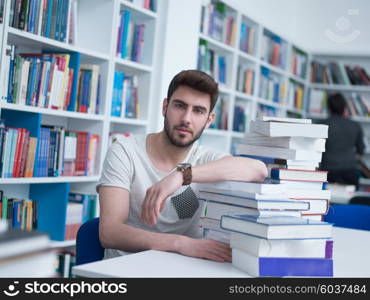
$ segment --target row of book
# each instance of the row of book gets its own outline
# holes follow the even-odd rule
[[[49,126],[43,125],[40,130],[39,137],[32,137],[27,129],[21,128],[0,127],[0,174],[2,178],[21,177],[46,177],[69,176],[86,176],[95,174],[95,164],[99,140],[99,136],[87,132],[66,130],[62,127],[58,126]]]
[[[23,199],[5,196],[3,191],[0,189],[0,219],[7,220],[9,227],[14,228],[18,228],[22,230],[31,231],[37,228],[37,203],[33,200],[27,199]]]
[[[241,23],[240,34],[239,45],[239,49],[244,52],[253,55],[255,52],[256,31],[256,27],[243,22]]]
[[[219,1],[214,1],[205,6],[202,6],[201,11],[201,25],[200,32],[209,36],[217,40],[229,45],[234,45],[236,37],[236,30],[237,32],[235,17],[232,12],[228,11],[228,10],[225,4]]]
[[[304,79],[306,77],[307,65],[308,57],[307,59],[307,54],[295,48],[293,48],[293,52],[291,58],[291,72],[292,74]]]
[[[65,240],[76,240],[77,233],[82,224],[91,219],[95,218],[97,213],[97,194],[89,194],[74,192],[70,192],[69,195],[67,207],[66,212]]]
[[[287,43],[283,41],[280,37],[265,31],[262,37],[262,44],[261,59],[268,62],[272,65],[285,69],[286,64],[287,48]]]
[[[303,102],[304,88],[300,85],[290,80],[287,95],[287,103],[286,101],[287,106],[292,108],[299,109],[303,109]]]
[[[237,146],[237,154],[262,161],[267,165],[269,176],[264,182],[240,182],[228,181],[215,183],[201,184],[199,188],[199,197],[204,206],[199,225],[203,229],[205,237],[229,243],[232,250],[232,264],[253,276],[324,276],[331,277],[333,273],[333,253],[332,225],[322,221],[322,216],[327,213],[330,191],[324,190],[328,172],[316,171],[324,150],[329,126],[314,124],[308,119],[275,118],[265,117],[250,124],[250,132],[246,133],[243,143]]]
[[[229,102],[228,100],[221,96],[219,100],[217,102],[214,109],[215,115],[216,113],[215,118],[211,124],[209,128],[213,129],[224,130],[228,130],[228,126]]]
[[[345,99],[348,110],[349,115],[353,117],[366,117],[370,116],[370,97],[366,94],[354,92],[342,92]],[[313,114],[326,114],[328,109],[327,108],[327,100],[329,96],[328,91],[313,89],[310,94],[309,112]]]
[[[238,74],[237,78],[236,89],[241,92],[249,95],[253,95],[253,89],[255,77],[254,67],[243,65],[238,65]]]
[[[247,120],[247,116],[245,111],[245,107],[242,105],[238,105],[238,104],[234,107],[233,126],[233,131],[238,132],[245,132],[246,128]]]
[[[133,3],[133,4],[138,6],[152,11],[156,11],[157,4],[157,0],[126,0],[128,1]]]
[[[49,38],[54,39],[58,41],[65,42],[69,40],[69,35],[74,35],[77,16],[77,0],[11,0],[9,26],[23,30]]]
[[[260,104],[258,104],[257,107],[257,117],[260,118],[263,116],[277,116],[279,111],[278,110],[276,107]]]
[[[9,103],[13,103],[38,107],[72,111],[95,114],[98,114],[100,109],[100,84],[101,78],[99,65],[91,64],[80,64],[80,53],[68,53],[16,54],[16,47],[13,45],[8,45],[6,50],[5,71],[6,78],[1,86],[3,98]]]
[[[120,25],[118,29],[117,45],[116,49],[116,53],[119,57],[137,62],[142,62],[142,58],[144,43],[145,24],[136,24],[133,19],[131,11],[127,10],[122,10],[120,13]]]
[[[311,66],[311,82],[315,83],[330,84],[353,85],[370,85],[370,77],[364,67],[357,65],[352,66],[343,62],[327,62],[312,61]]]
[[[286,94],[286,85],[280,76],[270,71],[270,69],[261,66],[261,71],[259,93],[259,97],[277,103],[282,103],[285,98]]]
[[[113,90],[111,112],[111,116],[119,117],[124,118],[139,118],[140,114],[139,115],[140,108],[139,104],[139,100],[138,83],[139,79],[137,75],[128,76],[123,72],[118,72],[117,70],[114,74],[114,85]]]
[[[197,68],[200,70],[205,72],[212,76],[215,80],[225,85],[227,81],[227,64],[226,57],[218,54],[212,49],[208,48],[208,44],[207,41],[201,39],[199,43],[198,56],[198,64]]]

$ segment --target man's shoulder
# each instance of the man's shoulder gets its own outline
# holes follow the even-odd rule
[[[142,135],[131,135],[127,136],[121,135],[117,135],[112,138],[112,147],[120,148],[130,152],[133,151],[138,150],[141,146],[143,142],[144,140],[145,142],[145,135],[141,136]]]

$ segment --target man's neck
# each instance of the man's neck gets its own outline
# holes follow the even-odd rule
[[[169,140],[167,136],[164,131],[160,131],[162,132],[152,134],[148,136],[146,143],[146,150],[149,157],[152,162],[159,170],[167,172],[172,170],[176,165],[184,160],[191,149],[192,145],[185,147],[178,147],[173,145]]]

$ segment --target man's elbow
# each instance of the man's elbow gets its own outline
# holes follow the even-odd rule
[[[268,175],[268,171],[266,165],[262,162],[258,160],[255,160],[254,175],[254,181],[259,182],[263,182]]]
[[[99,230],[99,240],[103,248],[114,248],[112,237],[112,234],[110,234],[108,229],[107,226],[102,226],[100,223]]]

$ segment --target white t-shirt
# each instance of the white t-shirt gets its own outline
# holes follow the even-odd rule
[[[164,172],[157,169],[152,163],[146,151],[146,136],[132,136],[119,139],[112,144],[107,153],[103,166],[102,174],[97,186],[111,186],[124,188],[130,192],[130,202],[128,219],[126,223],[131,226],[153,232],[181,234],[193,237],[199,237],[201,236],[198,226],[199,215],[201,211],[199,202],[196,195],[197,191],[196,184],[192,183],[191,185],[182,187],[172,195],[166,199],[166,205],[164,210],[160,214],[156,225],[151,227],[141,221],[140,216],[142,203],[145,197],[147,189],[172,172]],[[192,164],[193,166],[203,164],[229,155],[229,154],[217,151],[207,149],[194,143],[192,147],[184,161]],[[105,258],[109,258],[127,254],[127,252],[114,249],[105,249]]]

